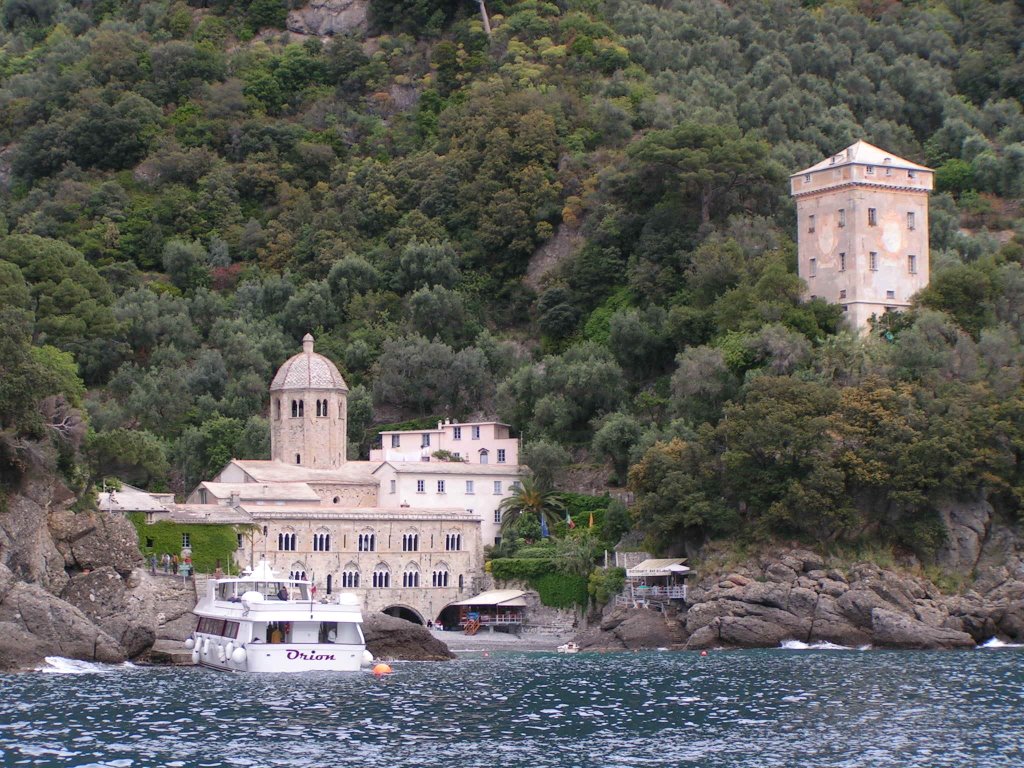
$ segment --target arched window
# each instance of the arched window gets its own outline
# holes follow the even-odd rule
[[[354,563],[350,563],[346,565],[341,577],[342,579],[342,588],[350,589],[353,588],[358,588],[360,584],[360,577],[357,565]]]
[[[331,574],[328,574],[326,578],[326,593],[331,595],[333,584],[333,578]]]
[[[375,568],[372,578],[373,588],[390,588],[390,573],[386,565],[380,564]]]
[[[446,567],[432,572],[432,586],[437,587],[447,587],[449,582],[449,575]]]
[[[375,551],[375,534],[371,533],[363,533],[358,535],[357,548],[358,551]]]
[[[301,463],[301,455],[297,453],[296,456],[295,461],[296,465],[302,464]]]
[[[320,409],[321,405],[321,402],[318,398],[315,402],[315,413],[316,417],[320,417],[321,414]]]
[[[414,566],[410,566],[403,574],[403,587],[419,587],[419,573]]]
[[[460,591],[464,588],[464,575],[460,574],[459,577],[458,583],[458,587]]]
[[[298,405],[297,401],[293,400],[291,402],[291,414],[294,419],[299,415],[298,409]]]
[[[304,402],[305,401],[302,400],[298,401],[298,416],[303,418],[304,414]]]
[[[275,418],[280,421],[281,418],[281,402],[280,398],[275,398]]]

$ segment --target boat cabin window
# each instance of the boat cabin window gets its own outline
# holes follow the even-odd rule
[[[232,639],[237,638],[240,625],[239,622],[227,621],[222,619],[206,618],[200,618],[197,628],[197,632],[207,634],[220,636]]]
[[[279,600],[278,596],[282,587],[287,590],[289,600],[309,600],[308,584],[297,584],[281,581],[272,582],[233,582],[218,585],[217,595],[219,599],[232,601],[232,597],[240,598],[246,592],[255,591],[261,593],[266,601]]]
[[[358,625],[351,622],[321,622],[319,634],[319,642],[324,643],[353,644],[359,644],[363,643],[363,639],[360,634]]]

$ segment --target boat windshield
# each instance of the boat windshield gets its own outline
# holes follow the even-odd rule
[[[261,593],[265,600],[295,600],[300,601],[309,600],[309,585],[305,583],[298,583],[283,581],[233,581],[219,584],[216,591],[218,599],[230,601],[238,601],[244,593],[254,591]]]

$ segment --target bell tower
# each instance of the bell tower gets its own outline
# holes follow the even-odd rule
[[[286,361],[277,372],[270,386],[271,459],[292,465],[318,469],[331,469],[339,467],[346,462],[347,440],[347,386],[337,368],[328,358],[314,352],[314,339],[308,332],[302,340],[303,350]]]

